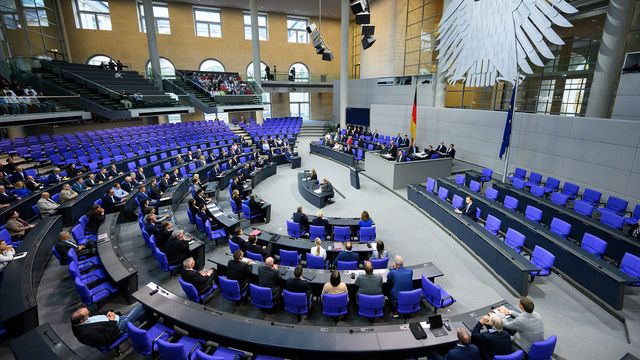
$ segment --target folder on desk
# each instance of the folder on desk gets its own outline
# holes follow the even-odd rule
[[[316,274],[305,274],[303,273],[302,277],[308,281],[312,281],[316,276]]]
[[[253,229],[255,230],[251,231],[249,235],[259,236],[261,234],[261,230],[257,229]]]

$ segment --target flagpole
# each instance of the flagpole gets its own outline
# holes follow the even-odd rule
[[[516,112],[517,94],[518,90],[519,74],[517,74],[514,87],[513,104],[512,114],[511,119],[511,132],[509,135],[509,145],[506,150],[505,159],[502,178],[502,183],[506,182],[508,168],[510,157],[510,149],[512,141],[511,140],[511,136],[513,132],[513,122],[515,118]]]

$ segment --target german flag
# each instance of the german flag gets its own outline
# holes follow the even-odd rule
[[[411,144],[415,144],[416,137],[417,117],[417,85],[414,94],[414,98],[412,110],[411,121],[410,125],[411,139]]]

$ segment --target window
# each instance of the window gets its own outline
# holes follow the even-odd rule
[[[296,92],[296,93],[289,93],[290,101],[290,117],[301,117],[304,119],[309,119],[310,112],[309,93]]]
[[[305,65],[301,63],[294,63],[289,69],[289,74],[293,81],[300,82],[309,82],[309,71],[306,65]],[[292,73],[292,70],[294,70],[294,73]]]
[[[423,0],[421,1],[408,1],[407,16],[405,33],[404,75],[416,75],[435,74],[437,70],[436,33],[443,11],[443,2],[435,0]]]
[[[220,38],[222,37],[221,20],[221,16],[220,11],[216,9],[195,7],[193,9],[196,35],[201,37]]]
[[[17,29],[21,28],[19,17],[17,11],[15,0],[0,0],[0,13],[3,18],[6,29]]]
[[[263,14],[259,13],[258,16],[258,21],[259,41],[268,41],[268,23],[267,14]],[[244,11],[244,31],[246,40],[252,40],[251,23],[251,18],[250,13]]]
[[[102,62],[107,63],[111,61],[115,61],[115,60],[105,55],[95,55],[86,60],[86,64],[89,65],[99,66]]]
[[[581,113],[583,101],[587,80],[586,78],[575,78],[573,79],[567,79],[565,83],[560,113],[567,116],[573,116],[580,115]]]
[[[253,63],[249,63],[249,64],[247,67],[246,74],[247,72],[247,80],[249,81],[253,81],[254,79],[254,74]],[[260,63],[261,72],[261,76],[264,77],[266,73],[265,68],[266,70],[266,64],[263,62]]]
[[[200,64],[199,70],[201,71],[216,72],[225,72],[225,69],[222,63],[214,59],[208,59],[204,61]]]
[[[21,0],[23,8],[24,14],[26,20],[27,26],[31,26],[38,27],[36,26],[48,27],[49,25],[46,9],[44,4],[44,0]]]
[[[541,81],[540,90],[539,90],[537,107],[536,112],[540,113],[544,113],[548,114],[551,113],[551,108],[553,101],[553,96],[555,88],[555,79],[546,79]]]
[[[266,118],[271,118],[271,94],[263,91],[262,96],[262,102],[264,106],[263,117]]]
[[[173,78],[175,78],[175,67],[170,60],[166,59],[167,58],[160,57],[160,63],[161,73],[162,77]],[[151,62],[149,60],[146,67],[147,71],[147,73],[149,78],[152,78],[151,74],[152,72],[151,66]]]
[[[308,43],[308,34],[306,29],[308,25],[308,19],[302,18],[287,17],[288,38],[288,42],[293,43]]]
[[[168,4],[154,3],[153,6],[153,15],[155,20],[156,30],[157,34],[171,34],[169,15]],[[146,27],[144,9],[142,3],[138,3],[140,32],[146,32]]]
[[[172,124],[177,123],[181,123],[181,114],[171,114],[167,115],[168,119],[168,123]]]
[[[74,0],[75,20],[76,28],[84,29],[103,30],[112,30],[108,1],[84,0]]]

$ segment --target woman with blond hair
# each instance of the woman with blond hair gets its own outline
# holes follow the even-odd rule
[[[320,256],[324,259],[326,259],[326,251],[321,245],[322,241],[318,236],[315,240],[315,246],[311,247],[310,254],[316,256]]]

